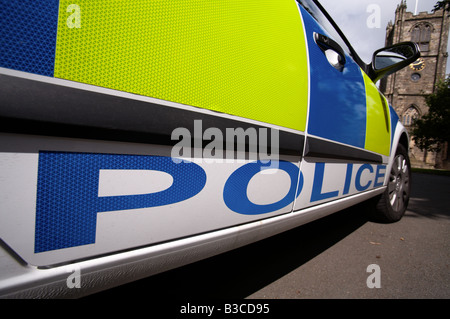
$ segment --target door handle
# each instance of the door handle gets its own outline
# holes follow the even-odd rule
[[[327,58],[328,62],[335,68],[340,71],[345,67],[346,61],[345,52],[337,42],[326,36],[318,33],[314,33],[314,39],[316,43],[319,47],[324,53]]]

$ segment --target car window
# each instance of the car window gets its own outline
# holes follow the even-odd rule
[[[332,19],[326,12],[317,0],[297,0],[313,17],[329,34],[342,48],[343,50],[355,60],[355,62],[359,64],[361,68],[365,69],[365,64],[359,57],[348,41]]]

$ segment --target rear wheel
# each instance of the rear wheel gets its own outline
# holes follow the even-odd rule
[[[400,220],[403,216],[407,208],[410,196],[411,186],[411,177],[410,162],[407,150],[403,145],[399,145],[396,152],[391,170],[389,174],[389,179],[387,187],[384,193],[375,199],[371,209],[373,209],[372,214],[375,219],[384,222],[395,222]]]

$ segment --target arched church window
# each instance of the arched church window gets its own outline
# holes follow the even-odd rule
[[[420,40],[420,29],[419,25],[417,25],[413,28],[411,38],[412,43],[413,42],[417,42],[417,44]]]
[[[412,105],[405,111],[402,117],[402,122],[404,126],[409,126],[413,124],[414,120],[418,118],[419,117],[419,113],[416,107]]]
[[[411,31],[411,41],[414,42],[418,43],[419,46],[421,51],[429,51],[429,45],[431,38],[432,26],[429,24],[418,24],[413,27]]]

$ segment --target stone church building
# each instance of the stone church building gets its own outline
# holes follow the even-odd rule
[[[421,12],[416,15],[407,11],[406,1],[402,0],[396,9],[394,22],[389,22],[386,31],[386,46],[406,41],[418,42],[421,52],[421,58],[409,66],[391,75],[380,82],[380,89],[395,108],[402,122],[407,128],[411,126],[413,120],[427,113],[428,109],[424,96],[432,93],[437,81],[446,77],[446,67],[448,55],[447,48],[449,34],[450,12],[441,9],[433,13]],[[449,169],[450,165],[448,144],[444,146],[441,152],[423,152],[414,146],[414,142],[411,138],[410,145],[412,167],[441,168]]]

